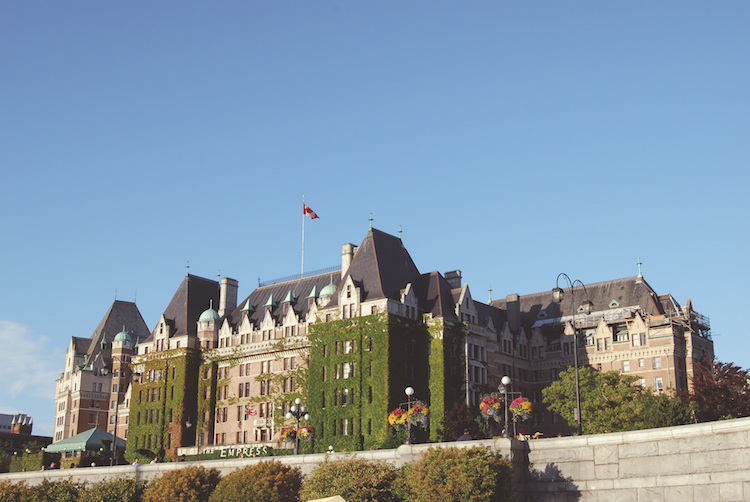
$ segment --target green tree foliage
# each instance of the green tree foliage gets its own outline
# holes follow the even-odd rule
[[[306,481],[301,493],[302,500],[311,500],[339,495],[348,501],[377,502],[388,502],[397,500],[392,492],[396,474],[395,469],[387,463],[379,461],[370,461],[360,458],[346,456],[340,459],[332,460],[328,459],[316,467]]]
[[[255,464],[233,472],[224,477],[210,496],[210,502],[241,502],[245,501],[260,502],[298,502],[300,489],[302,482],[302,476],[299,469],[290,467],[275,461],[268,461]]]
[[[79,494],[78,502],[140,502],[145,488],[143,483],[138,482],[137,478],[133,477],[131,478],[116,478],[106,479],[89,486]]]
[[[219,472],[215,468],[207,469],[200,467],[192,466],[167,472],[147,485],[142,498],[143,502],[207,502],[210,495],[221,479]]]
[[[485,433],[481,431],[479,423],[476,420],[478,413],[474,411],[468,406],[463,403],[458,403],[446,411],[440,421],[440,427],[437,432],[440,441],[445,442],[455,441],[463,434],[466,429],[472,437],[477,439],[485,437]]]
[[[0,482],[0,499],[4,502],[22,502],[28,490],[25,480],[14,484],[9,480],[5,480]]]
[[[84,489],[82,484],[73,482],[69,480],[60,480],[51,482],[44,478],[41,484],[29,487],[28,488],[25,495],[21,500],[24,502],[77,502],[79,494]]]
[[[419,461],[407,464],[400,470],[397,486],[397,492],[404,501],[423,502],[431,502],[440,500],[460,502],[464,501],[481,502],[501,502],[513,500],[511,485],[511,464],[499,454],[493,452],[488,448],[475,447],[470,449],[452,447],[450,448],[430,448]]]
[[[679,397],[665,393],[654,394],[652,389],[646,389],[637,384],[639,377],[632,375],[624,375],[617,371],[599,372],[586,368],[579,370],[583,433],[592,434],[618,432],[681,425],[690,422],[690,410]],[[550,410],[558,413],[572,426],[578,425],[574,415],[575,405],[575,370],[571,367],[560,374],[560,379],[543,390],[544,400]]]
[[[748,370],[744,370],[730,362],[724,363],[715,359],[709,361],[704,359],[698,367],[697,375],[692,379],[693,387],[688,399],[698,421],[702,422],[750,416],[750,375]]]
[[[646,391],[639,385],[634,385],[640,378],[632,375],[624,375],[616,371],[599,372],[583,367],[579,372],[583,434],[593,434],[643,429],[641,418],[643,403],[640,397]],[[544,400],[550,410],[558,413],[571,426],[578,425],[573,412],[576,406],[575,369],[570,367],[561,373],[559,379],[543,390]]]
[[[690,407],[679,397],[664,393],[654,394],[650,392],[644,392],[640,398],[643,404],[642,421],[642,427],[646,429],[684,425],[691,421]]]

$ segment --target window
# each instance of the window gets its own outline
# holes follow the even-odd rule
[[[342,406],[346,406],[349,402],[349,389],[342,389],[341,400],[341,404]]]
[[[349,419],[345,418],[341,420],[341,427],[342,435],[347,436],[349,435]]]
[[[652,360],[653,369],[661,369],[662,367],[661,361],[661,357],[657,356],[658,357],[653,357]]]
[[[597,350],[600,351],[604,350],[604,342],[602,338],[597,338],[599,339],[596,339]]]
[[[622,361],[622,371],[625,372],[630,372],[630,361],[626,360],[624,361]]]
[[[604,339],[604,342],[605,350],[610,350],[611,346],[611,339],[608,337]]]
[[[343,377],[344,379],[348,379],[352,375],[351,366],[353,366],[349,363],[344,363],[343,366]]]
[[[322,348],[322,357],[327,357],[327,344],[324,344]]]
[[[645,360],[642,358],[640,358],[638,362],[638,366],[641,368],[645,367]]]
[[[570,353],[569,345],[567,342],[563,344],[563,355],[569,355]]]
[[[659,392],[663,391],[663,381],[662,377],[655,377],[654,380],[654,387],[657,392]]]

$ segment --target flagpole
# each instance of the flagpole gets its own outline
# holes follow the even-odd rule
[[[304,253],[305,231],[305,216],[306,218],[305,210],[305,197],[303,194],[303,206],[302,229],[302,248],[301,269],[301,273],[300,278],[303,278],[304,270]]]

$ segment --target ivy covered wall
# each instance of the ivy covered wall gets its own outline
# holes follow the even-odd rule
[[[198,369],[200,360],[200,351],[190,348],[180,348],[140,356],[137,365],[141,374],[140,380],[134,382],[131,395],[126,456],[129,462],[140,456],[168,456],[175,460],[177,447],[194,444],[194,431],[186,426],[187,422],[195,423]]]
[[[311,347],[308,395],[308,409],[315,432],[314,451],[323,452],[331,445],[338,451],[350,451],[382,447],[393,432],[388,426],[387,417],[389,411],[407,400],[404,390],[409,385],[416,390],[414,397],[429,405],[428,369],[429,335],[426,326],[420,322],[397,316],[382,313],[368,316],[311,325],[309,331]]]

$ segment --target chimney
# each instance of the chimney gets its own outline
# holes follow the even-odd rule
[[[341,272],[342,274],[346,273],[352,262],[357,249],[355,245],[349,243],[342,246],[342,265]]]
[[[506,307],[507,321],[510,328],[513,333],[516,334],[520,333],[521,329],[520,308],[519,294],[511,294],[506,297]]]
[[[445,273],[445,278],[450,285],[452,289],[458,289],[462,287],[462,274],[460,270],[450,271]]]
[[[230,313],[237,307],[238,282],[237,280],[226,277],[221,280],[220,303],[218,313],[220,317],[224,317],[228,312]]]

